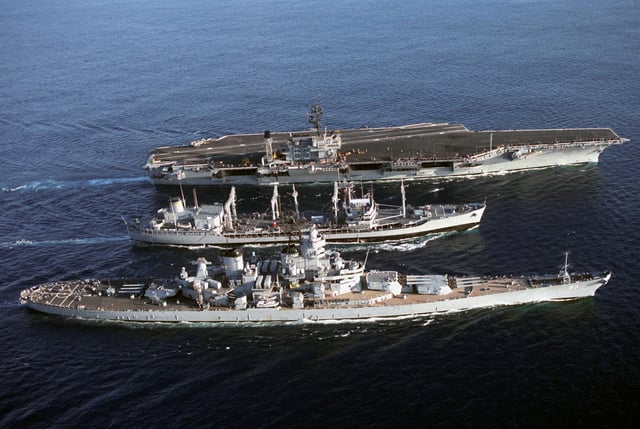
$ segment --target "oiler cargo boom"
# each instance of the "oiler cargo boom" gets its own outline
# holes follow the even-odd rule
[[[298,193],[293,184],[291,196],[294,200],[295,211],[286,216],[282,211],[278,186],[274,186],[270,213],[238,213],[236,206],[236,189],[232,187],[227,201],[223,204],[185,206],[184,199],[173,197],[168,208],[158,210],[157,216],[147,221],[126,222],[130,238],[135,242],[141,244],[198,247],[204,246],[233,247],[244,245],[261,245],[284,244],[291,242],[292,238],[314,229],[324,236],[328,243],[345,243],[382,242],[421,237],[435,233],[464,230],[475,227],[480,223],[486,206],[482,203],[407,205],[405,199],[405,186],[401,183],[402,206],[377,203],[374,199],[372,191],[357,197],[352,183],[335,183],[331,201],[333,209],[327,213],[301,212],[298,207]],[[194,188],[194,201],[198,200]]]

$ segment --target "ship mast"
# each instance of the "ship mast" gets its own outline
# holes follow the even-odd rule
[[[295,184],[292,185],[293,190],[292,192],[292,196],[294,200],[295,212],[296,216],[296,220],[300,219],[299,218],[299,208],[298,201],[297,196],[298,198],[298,192],[296,191]]]
[[[236,187],[232,186],[230,191],[231,207],[234,222],[237,221],[236,201],[236,195],[235,188]]]
[[[178,229],[178,223],[176,214],[174,208],[173,200],[170,196],[169,201],[169,205],[173,219],[175,230],[176,232]]]
[[[334,193],[332,197],[333,209],[334,220],[337,225],[338,222],[338,204],[339,198],[338,187],[338,183],[334,181]]]
[[[270,131],[265,129],[264,134],[265,152],[265,156],[266,157],[262,159],[262,165],[266,164],[265,163],[265,158],[267,163],[271,163],[274,159],[273,152],[273,140],[271,137]]]
[[[194,207],[197,211],[199,208],[199,206],[197,196],[196,188],[194,187],[192,191],[193,193],[194,203]]]
[[[323,114],[323,111],[321,106],[319,103],[315,103],[317,104],[312,105],[311,110],[309,113],[309,123],[313,124],[316,129],[317,135],[320,136],[320,128],[321,118]]]
[[[278,198],[279,200],[278,187],[275,183],[271,202],[272,218],[273,222],[277,221],[279,219],[280,215],[279,203]]]
[[[403,218],[406,218],[406,196],[404,183],[405,182],[401,181],[401,185],[402,205],[402,214]]]
[[[179,179],[178,181],[181,194],[182,202],[185,207],[186,205],[186,200],[184,194],[183,188],[181,183]]]
[[[563,278],[563,282],[566,284],[567,283],[571,283],[571,278],[569,273],[568,270],[569,265],[568,261],[569,251],[565,252],[565,261],[564,265],[560,274]]]
[[[224,212],[223,219],[226,231],[234,231],[234,223],[237,219],[236,206],[236,200],[235,187],[232,185],[229,195],[228,199],[225,203],[223,208]]]

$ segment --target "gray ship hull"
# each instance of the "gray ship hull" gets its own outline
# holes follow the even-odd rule
[[[401,127],[345,130],[340,133],[342,140],[339,159],[333,160],[288,162],[278,160],[268,165],[259,161],[264,145],[257,134],[225,136],[194,147],[189,146],[157,148],[151,152],[144,166],[155,185],[257,185],[323,183],[339,180],[360,181],[392,181],[471,177],[539,169],[567,165],[579,165],[598,162],[600,155],[607,147],[627,141],[608,128],[594,129],[521,130],[472,132],[461,125],[439,124],[417,124]],[[285,145],[287,136],[295,133],[275,133],[269,148]]]
[[[287,169],[286,174],[278,174],[262,176],[256,173],[242,174],[220,174],[220,169],[213,169],[207,166],[193,166],[173,167],[173,173],[150,174],[154,185],[182,185],[197,186],[222,185],[265,185],[284,184],[329,183],[339,180],[356,181],[375,181],[375,182],[453,178],[467,178],[486,175],[494,175],[562,166],[598,163],[600,155],[606,146],[602,146],[575,147],[560,149],[544,149],[518,159],[509,159],[505,153],[490,155],[485,159],[472,162],[457,161],[439,162],[434,167],[425,162],[418,168],[394,169],[383,165],[377,168],[367,169],[353,168],[359,166],[353,165],[343,167],[319,168],[293,167]]]
[[[293,237],[300,233],[283,231],[276,232],[270,231],[253,232],[221,233],[203,230],[181,230],[144,228],[127,224],[128,234],[132,241],[140,244],[199,247],[209,246],[226,247],[236,247],[244,245],[263,245],[286,244],[291,242]],[[327,243],[341,244],[372,242],[380,242],[413,238],[441,232],[460,231],[475,227],[480,223],[485,209],[485,205],[479,205],[476,209],[470,212],[444,218],[428,220],[418,224],[374,230],[337,228],[333,229],[319,229],[318,232],[322,234]]]
[[[231,323],[264,322],[339,321],[418,316],[506,305],[514,305],[548,301],[569,300],[592,296],[602,286],[607,283],[609,276],[583,281],[477,296],[471,295],[463,298],[438,300],[426,303],[377,305],[363,307],[306,309],[272,308],[250,308],[245,310],[225,309],[196,310],[192,309],[179,310],[175,309],[166,310],[159,307],[150,307],[145,311],[135,311],[127,310],[117,311],[106,308],[92,310],[55,306],[33,301],[26,301],[26,306],[39,312],[62,316],[93,320],[104,320],[130,322],[154,322]]]

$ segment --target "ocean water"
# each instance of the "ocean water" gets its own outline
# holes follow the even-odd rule
[[[636,0],[588,1],[513,0],[343,1],[242,0],[230,2],[148,0],[126,1],[0,0],[0,144],[3,152],[0,179],[0,345],[0,427],[632,427],[640,415],[639,197],[640,175],[640,6]],[[404,243],[371,246],[368,266],[422,273],[555,273],[568,249],[575,271],[612,269],[614,279],[593,297],[571,302],[502,307],[440,316],[352,323],[237,326],[89,323],[37,314],[19,307],[20,290],[50,280],[92,277],[168,276],[199,255],[215,259],[217,250],[138,248],[129,243],[121,217],[146,217],[165,204],[172,189],[155,188],[140,169],[150,148],[232,133],[304,128],[309,104],[322,101],[328,128],[399,125],[415,122],[459,122],[474,130],[561,127],[609,126],[632,142],[606,149],[598,164],[456,181],[410,183],[408,202],[459,202],[488,200],[484,223],[476,230]],[[241,206],[257,210],[268,207],[268,190],[240,188]],[[318,204],[332,192],[329,186],[299,187],[302,203]],[[377,197],[385,202],[399,202],[397,184],[375,186]],[[224,199],[227,189],[199,189],[201,203]],[[363,258],[367,246],[341,248],[348,257]]]

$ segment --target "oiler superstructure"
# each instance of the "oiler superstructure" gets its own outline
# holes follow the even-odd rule
[[[226,202],[210,205],[199,205],[194,189],[194,206],[186,207],[184,197],[172,198],[169,207],[158,210],[157,215],[149,220],[127,222],[128,234],[133,241],[140,244],[197,247],[202,246],[233,247],[244,245],[262,245],[285,244],[304,233],[315,229],[330,243],[345,243],[381,242],[423,237],[430,234],[470,229],[479,225],[486,207],[486,203],[440,204],[425,204],[413,206],[406,203],[405,184],[400,185],[402,204],[398,206],[375,202],[372,190],[357,197],[352,182],[334,182],[334,191],[331,197],[331,212],[302,214],[298,206],[298,192],[293,184],[291,194],[295,211],[289,216],[283,215],[278,185],[274,186],[269,210],[262,213],[238,213],[236,206],[236,188],[232,187]]]

